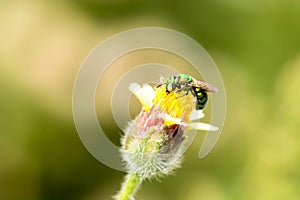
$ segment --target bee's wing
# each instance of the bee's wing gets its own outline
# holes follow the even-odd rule
[[[218,89],[210,84],[206,83],[202,81],[196,80],[193,81],[195,82],[190,83],[191,86],[198,87],[203,89],[209,92],[214,93],[218,92]]]
[[[156,88],[160,87],[166,83],[166,79],[164,75],[160,73],[160,84],[156,86]]]
[[[166,82],[166,79],[164,75],[160,73],[160,83],[163,84]]]

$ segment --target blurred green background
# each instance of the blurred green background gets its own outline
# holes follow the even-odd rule
[[[218,66],[223,78],[227,94],[227,116],[223,134],[213,152],[203,160],[199,160],[197,156],[204,134],[199,132],[199,136],[187,152],[182,168],[177,171],[175,176],[166,177],[160,182],[146,182],[138,193],[137,199],[150,200],[182,199],[193,200],[208,199],[212,200],[235,199],[300,199],[300,138],[299,134],[300,114],[300,38],[300,2],[296,0],[250,0],[240,1],[234,0],[186,1],[168,0],[160,2],[151,0],[64,0],[60,1],[32,0],[1,0],[0,5],[0,89],[1,93],[0,106],[0,199],[7,200],[27,199],[32,200],[82,200],[108,199],[118,191],[124,173],[106,167],[89,154],[78,137],[72,118],[71,101],[73,83],[80,65],[91,50],[99,43],[113,34],[132,28],[148,26],[166,27],[182,32],[194,38],[207,50]],[[119,133],[113,122],[107,121],[106,126],[113,130],[110,137],[118,143]],[[130,59],[125,62],[130,65]],[[107,115],[103,112],[98,115]]]

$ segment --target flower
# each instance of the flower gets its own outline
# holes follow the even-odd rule
[[[180,166],[184,146],[183,142],[186,136],[184,134],[187,129],[206,130],[218,130],[218,128],[212,125],[195,121],[204,117],[202,110],[195,110],[195,98],[191,93],[172,91],[167,93],[165,87],[156,87],[155,90],[148,84],[141,86],[135,82],[129,85],[129,89],[138,99],[142,105],[142,110],[134,120],[129,123],[121,140],[122,147],[121,148],[122,157],[126,165],[129,174],[137,174],[142,180],[145,179],[157,178],[170,173]]]

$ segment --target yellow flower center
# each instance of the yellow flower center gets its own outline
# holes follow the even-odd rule
[[[173,118],[181,118],[183,122],[188,122],[189,117],[192,110],[193,98],[191,94],[186,95],[186,92],[184,91],[177,93],[176,90],[167,94],[165,87],[157,87],[155,91],[155,97],[154,95],[153,105],[159,105],[162,110]],[[165,125],[170,125],[175,124],[174,121],[170,120],[165,120]]]

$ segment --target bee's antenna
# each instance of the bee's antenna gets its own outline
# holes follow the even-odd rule
[[[156,86],[154,87],[157,88],[158,88],[162,86],[164,84],[160,84]]]

